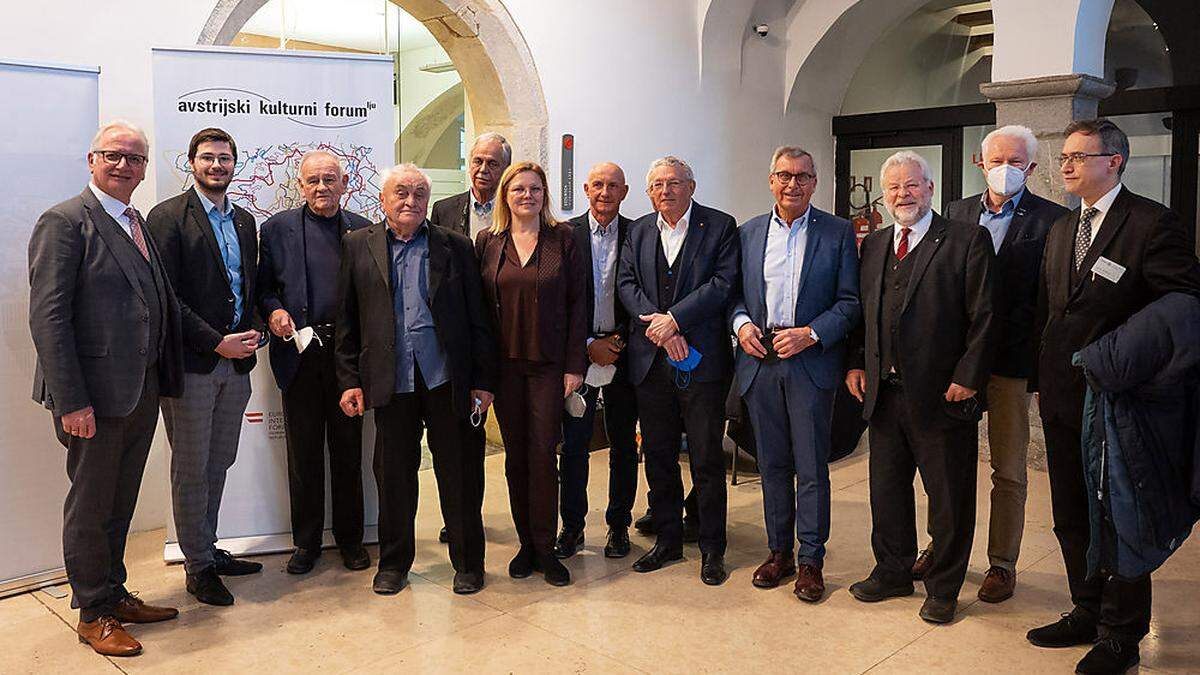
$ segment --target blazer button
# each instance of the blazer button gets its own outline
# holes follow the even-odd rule
[[[232,297],[230,297],[226,299],[228,303],[233,303],[234,301],[234,299]]]
[[[302,314],[306,314],[307,312],[307,307],[303,307],[301,311]]]
[[[138,350],[140,355],[145,355],[147,350],[144,348],[139,348],[139,350]]]

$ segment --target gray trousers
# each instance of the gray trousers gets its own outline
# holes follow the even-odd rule
[[[173,515],[179,545],[184,556],[186,574],[194,575],[213,565],[216,548],[218,517],[227,471],[236,459],[242,419],[251,392],[249,375],[236,373],[230,360],[222,358],[210,374],[185,373],[184,395],[177,399],[163,398],[161,402],[164,422],[171,448],[170,475],[171,479]]]

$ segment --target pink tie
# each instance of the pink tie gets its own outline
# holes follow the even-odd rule
[[[131,238],[146,260],[149,260],[149,256],[148,247],[143,233],[141,217],[131,205],[125,210],[124,215],[128,218],[131,234]]]

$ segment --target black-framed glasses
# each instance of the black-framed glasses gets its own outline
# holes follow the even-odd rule
[[[1064,166],[1069,163],[1074,164],[1082,164],[1087,158],[1096,157],[1109,157],[1116,156],[1117,153],[1093,153],[1076,152],[1067,154],[1060,154],[1058,157],[1059,166]]]
[[[772,173],[772,176],[783,185],[787,185],[794,181],[800,186],[805,187],[812,184],[816,180],[816,176],[812,174],[803,172],[799,173],[793,173],[785,171],[777,171]]]
[[[119,165],[124,159],[127,166],[131,168],[141,168],[147,163],[148,159],[145,155],[107,150],[93,150],[92,153],[102,158],[107,164],[114,165]]]
[[[215,155],[206,153],[195,156],[194,161],[207,165],[217,164],[226,165],[233,165],[235,162],[235,157],[230,154],[223,154]]]

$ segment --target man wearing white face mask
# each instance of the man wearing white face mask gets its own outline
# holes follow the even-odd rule
[[[987,421],[992,477],[988,546],[989,568],[978,594],[985,602],[1000,602],[1012,596],[1016,582],[1015,566],[1022,541],[1027,484],[1026,462],[1029,439],[1029,398],[1026,385],[1032,366],[1032,327],[1037,298],[1037,282],[1046,236],[1053,222],[1067,212],[1066,208],[1032,193],[1025,184],[1035,165],[1037,141],[1028,127],[1009,125],[990,132],[982,142],[982,159],[978,166],[987,178],[988,190],[951,203],[946,209],[947,219],[980,224],[990,233],[996,257],[993,266],[996,353],[987,387],[988,414]],[[932,553],[927,549],[921,553],[913,570],[915,578],[924,578]]]

